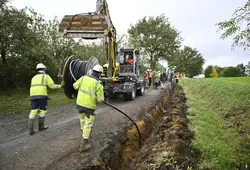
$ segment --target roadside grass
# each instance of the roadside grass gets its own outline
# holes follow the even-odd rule
[[[205,169],[207,168],[215,170],[228,169],[247,169],[246,165],[250,166],[250,87],[246,78],[236,78],[236,81],[233,81],[233,78],[219,78],[217,79],[182,79],[180,83],[183,87],[187,97],[189,99],[187,103],[189,107],[189,114],[190,126],[195,132],[195,138],[193,141],[193,145],[200,150],[202,156],[199,165],[200,169]]]
[[[221,78],[224,80],[236,82],[248,84],[250,85],[250,77],[229,77],[227,78]]]
[[[30,102],[29,91],[23,90],[22,90],[18,92],[16,91],[8,92],[4,93],[0,93],[0,115],[18,114],[22,114],[27,113],[30,111]],[[52,98],[48,101],[48,105],[49,107],[53,106],[66,104],[75,103],[75,100],[69,99],[64,95],[63,89],[56,90],[52,90],[48,89],[48,93],[50,98]]]

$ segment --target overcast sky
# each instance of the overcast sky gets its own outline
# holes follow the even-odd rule
[[[118,34],[126,33],[129,26],[145,16],[156,16],[164,13],[170,20],[173,26],[174,26],[183,33],[181,35],[184,39],[183,44],[196,48],[200,51],[206,60],[204,67],[210,64],[214,65],[225,66],[236,65],[240,63],[247,63],[250,59],[248,52],[244,52],[243,49],[237,49],[234,51],[231,50],[232,39],[222,40],[219,38],[220,34],[216,32],[218,28],[214,25],[220,21],[228,19],[233,13],[236,8],[243,5],[246,0],[150,0],[107,0],[111,14],[111,18],[117,30]],[[30,6],[40,13],[43,14],[46,19],[53,19],[56,15],[60,19],[66,14],[72,14],[90,12],[94,12],[96,0],[13,0],[12,4],[18,8],[22,8],[26,6]]]

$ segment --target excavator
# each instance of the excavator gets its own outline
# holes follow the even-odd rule
[[[88,40],[104,39],[104,43],[106,48],[106,55],[108,63],[103,65],[104,69],[104,73],[101,77],[101,80],[104,86],[105,93],[105,97],[108,98],[114,96],[118,94],[122,94],[125,100],[134,100],[137,95],[143,95],[145,90],[145,82],[142,80],[140,80],[139,71],[139,61],[140,57],[139,50],[131,48],[124,48],[117,51],[116,36],[116,30],[112,22],[109,11],[107,1],[105,0],[97,0],[96,4],[96,8],[95,12],[82,13],[73,15],[65,15],[59,25],[59,32],[63,33],[65,37],[66,36],[72,38],[80,38]],[[84,75],[89,73],[91,69],[95,64],[99,64],[98,58],[92,57],[87,61],[82,61],[78,59],[74,59],[74,56],[69,57],[64,66],[64,70],[63,77],[68,80],[69,84],[70,85],[79,78]],[[66,92],[65,90],[64,90],[67,97],[72,98],[76,97],[76,91],[72,88]],[[134,59],[134,62],[130,63],[124,62],[127,56]],[[69,81],[70,77],[73,77],[74,80]],[[70,75],[66,76],[68,72]],[[118,54],[119,58],[116,57]]]

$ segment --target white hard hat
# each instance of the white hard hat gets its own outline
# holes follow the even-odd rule
[[[38,65],[37,63],[36,69],[46,69],[46,67],[43,63],[39,63]]]
[[[100,65],[98,64],[93,67],[93,71],[94,71],[98,72],[103,73],[103,67]]]

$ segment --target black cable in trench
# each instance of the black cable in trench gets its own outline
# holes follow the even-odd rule
[[[132,118],[131,118],[125,113],[119,109],[109,103],[105,101],[103,103],[107,105],[121,113],[133,122],[134,126],[135,125],[138,132],[138,140],[139,150],[141,147],[141,134],[139,129],[137,125],[133,120]]]

